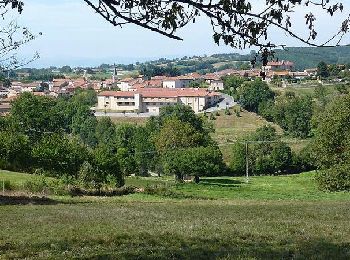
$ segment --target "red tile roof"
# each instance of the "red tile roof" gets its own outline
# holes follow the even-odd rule
[[[282,65],[287,66],[294,66],[294,63],[289,61],[285,61],[283,60],[281,61],[272,61],[268,62],[267,66],[284,66]]]
[[[200,97],[211,96],[222,95],[219,93],[215,92],[211,92],[205,89],[195,89],[191,88],[179,89],[155,88],[142,88],[144,89],[139,89],[135,91],[105,91],[98,94],[100,96],[104,96],[127,97],[133,97],[135,93],[136,94],[139,94],[144,97],[153,97],[166,98],[189,97]]]

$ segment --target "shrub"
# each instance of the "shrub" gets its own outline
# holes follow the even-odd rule
[[[240,109],[236,109],[235,111],[235,115],[238,117],[242,116],[240,114]]]
[[[69,194],[72,196],[105,196],[109,197],[116,196],[122,196],[134,193],[136,192],[136,188],[131,186],[125,186],[120,188],[106,189],[86,189],[76,186],[72,186],[70,187],[69,188]]]
[[[229,109],[225,109],[225,115],[232,115],[231,111]]]
[[[212,113],[211,112],[209,119],[212,120],[216,120],[216,118],[214,114]]]
[[[0,181],[0,190],[2,193],[3,189],[7,191],[10,191],[14,189],[15,187],[9,182],[11,181]]]
[[[219,111],[216,111],[215,115],[217,116],[221,116],[220,115]]]
[[[350,191],[350,164],[344,164],[346,165],[338,164],[328,169],[320,171],[317,176],[316,179],[320,188],[323,190],[332,191]]]
[[[50,194],[59,195],[67,195],[67,186],[62,179],[49,179],[43,176],[37,176],[37,177],[25,182],[23,186],[24,190],[25,190],[32,193],[38,193],[50,195]]]

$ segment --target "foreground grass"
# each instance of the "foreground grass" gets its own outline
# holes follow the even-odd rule
[[[348,217],[350,213],[350,202],[319,202],[315,203],[303,202],[275,202],[263,203],[235,201],[226,202],[220,201],[186,201],[116,203],[114,202],[92,202],[50,205],[4,206],[0,208],[0,258],[17,258],[36,259],[59,258],[122,259],[286,259],[350,259],[350,228]]]
[[[171,177],[159,178],[142,178],[130,177],[126,179],[127,184],[139,187],[166,186],[171,193],[167,194],[148,195],[140,193],[121,197],[108,198],[102,197],[51,197],[45,200],[32,200],[13,201],[12,205],[0,206],[0,259],[70,259],[74,258],[87,259],[350,259],[350,193],[326,193],[318,191],[313,181],[314,173],[306,173],[301,175],[252,177],[248,184],[243,177],[203,178],[200,184],[189,184],[175,185]],[[29,180],[35,176],[0,171],[0,178],[20,183],[23,178]],[[0,201],[5,198],[0,196]]]
[[[248,184],[245,177],[228,177],[206,178],[202,178],[199,184],[190,183],[182,184],[174,184],[173,179],[167,178],[157,179],[159,178],[139,178],[131,177],[126,179],[126,184],[141,187],[146,187],[150,185],[165,185],[169,190],[174,192],[175,197],[183,197],[203,199],[246,200],[300,200],[308,201],[327,200],[350,201],[350,192],[336,192],[332,193],[320,191],[315,181],[316,172],[310,172],[296,175],[276,176],[258,176],[250,177]]]

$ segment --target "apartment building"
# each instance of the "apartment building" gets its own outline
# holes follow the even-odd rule
[[[181,88],[179,89],[151,88],[146,88],[144,89],[139,89],[135,91],[105,91],[98,94],[98,101],[97,110],[113,111],[118,112],[134,112],[143,113],[147,112],[151,113],[158,114],[161,107],[178,104],[181,104],[189,106],[197,113],[202,111],[209,107],[213,106],[221,100],[221,94],[216,92],[211,92],[204,89]]]

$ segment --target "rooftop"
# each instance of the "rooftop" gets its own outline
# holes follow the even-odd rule
[[[132,97],[136,94],[140,94],[144,97],[162,97],[166,98],[189,97],[198,97],[213,96],[222,95],[219,93],[215,92],[211,92],[205,89],[190,88],[182,89],[177,89],[157,88],[140,88],[142,89],[138,89],[135,91],[104,91],[98,94],[98,96],[103,96],[126,97]]]

